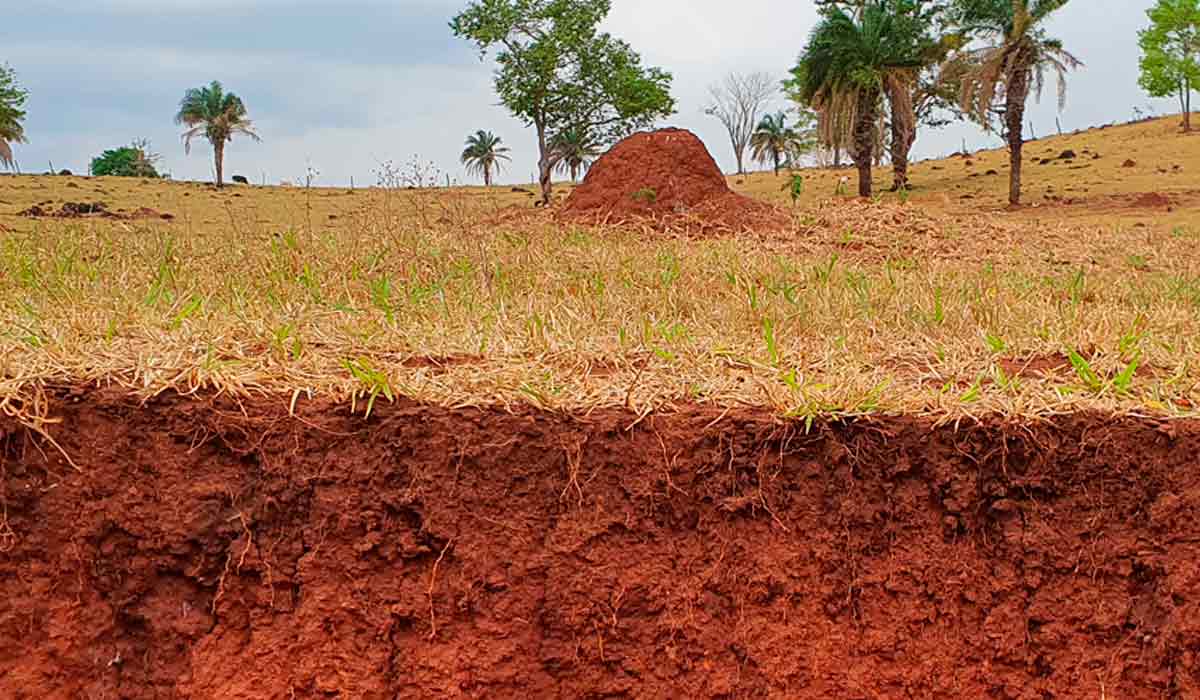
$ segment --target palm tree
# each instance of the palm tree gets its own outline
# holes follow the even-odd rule
[[[1004,134],[1010,150],[1010,205],[1020,205],[1023,137],[1025,107],[1031,88],[1039,100],[1045,84],[1046,72],[1051,71],[1057,75],[1059,108],[1065,104],[1067,71],[1082,66],[1080,61],[1064,49],[1061,40],[1047,37],[1042,26],[1052,13],[1067,4],[1068,0],[956,0],[952,10],[952,18],[967,35],[989,41],[989,45],[967,52],[971,67],[963,78],[961,100],[963,108],[987,129],[991,127],[993,115],[1002,95]]]
[[[202,134],[213,146],[216,172],[216,184],[218,188],[223,187],[223,162],[225,145],[237,134],[245,135],[256,141],[262,141],[255,132],[244,103],[236,94],[225,92],[220,82],[214,80],[209,86],[189,89],[180,103],[179,111],[175,118],[176,123],[188,127],[182,136],[186,153],[190,153],[191,141]]]
[[[778,175],[782,160],[795,151],[800,140],[799,134],[788,124],[785,112],[778,113],[766,115],[761,119],[751,137],[750,143],[752,156],[759,163],[772,162],[774,174]]]
[[[589,167],[602,152],[601,143],[593,138],[586,130],[572,127],[560,132],[553,138],[551,148],[554,155],[558,160],[558,169],[570,175],[572,182],[577,182],[579,170]]]
[[[468,173],[477,173],[482,174],[485,186],[491,187],[492,182],[492,171],[501,171],[501,162],[511,160],[507,154],[510,149],[501,145],[501,138],[486,130],[480,130],[466,139],[466,146],[461,156],[461,161],[466,167]]]
[[[800,60],[800,70],[795,73],[802,81],[799,92],[804,101],[822,113],[822,129],[836,129],[838,124],[850,124],[852,156],[859,173],[859,195],[868,198],[872,192],[872,157],[876,152],[878,120],[884,89],[900,75],[909,76],[920,64],[912,55],[911,24],[885,0],[867,0],[852,16],[839,6],[827,6],[822,9],[822,19],[814,30]],[[834,140],[827,132],[827,140]]]
[[[28,93],[18,85],[14,71],[8,65],[0,65],[0,164],[8,168],[14,167],[15,161],[11,144],[26,142],[23,125],[26,114],[24,107]]]

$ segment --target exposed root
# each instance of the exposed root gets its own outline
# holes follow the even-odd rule
[[[432,641],[437,637],[437,626],[435,606],[435,593],[437,574],[439,567],[453,543],[455,538],[452,537],[447,541],[432,568],[430,578],[430,582],[427,591],[429,603],[430,622],[431,630],[428,639]]]

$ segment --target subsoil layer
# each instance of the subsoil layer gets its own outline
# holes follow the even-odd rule
[[[404,403],[377,406],[369,421],[336,406],[311,405],[287,416],[285,398],[242,402],[161,397],[143,405],[116,395],[79,391],[56,396],[50,434],[81,470],[74,471],[49,441],[11,422],[0,424],[0,698],[749,698],[1200,698],[1200,425],[1082,415],[1024,424],[993,421],[944,427],[916,418],[884,418],[812,426],[780,423],[764,413],[693,408],[643,419],[620,411],[597,411],[585,417],[523,411],[451,410]]]

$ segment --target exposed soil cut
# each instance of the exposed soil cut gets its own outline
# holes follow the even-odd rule
[[[700,139],[689,131],[672,128],[635,134],[618,143],[592,166],[584,180],[570,195],[563,210],[564,216],[577,220],[612,223],[651,222],[660,228],[683,228],[707,232],[779,229],[787,226],[787,217],[769,205],[732,192],[717,164]]]
[[[603,410],[586,417],[380,404],[369,423],[339,407],[300,406],[295,419],[286,414],[287,398],[239,404],[162,397],[145,404],[78,391],[55,398],[53,436],[83,471],[73,471],[50,444],[13,424],[0,424],[0,697],[11,698],[618,698],[1200,698],[1200,477],[1200,425],[1074,415],[1036,424],[936,426],[925,420],[895,418],[802,428],[758,414],[697,408],[644,418]]]
[[[22,211],[17,215],[32,218],[98,218],[131,220],[136,219],[153,219],[171,220],[175,218],[173,214],[159,212],[149,207],[140,207],[132,212],[116,211],[110,210],[105,202],[64,202],[56,211],[47,203],[39,204]]]

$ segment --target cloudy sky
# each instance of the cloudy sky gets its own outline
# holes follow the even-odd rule
[[[456,181],[468,181],[456,159],[466,135],[480,128],[496,131],[513,150],[505,181],[530,182],[536,157],[532,134],[499,107],[491,86],[493,65],[452,35],[446,24],[467,0],[210,0],[206,3],[177,0],[49,0],[13,2],[6,6],[0,62],[10,62],[31,94],[27,131],[30,142],[16,152],[24,171],[41,171],[50,166],[86,173],[88,160],[104,149],[147,137],[164,156],[163,169],[179,179],[212,179],[211,152],[205,145],[185,156],[172,116],[185,89],[219,79],[245,99],[264,142],[235,141],[227,151],[226,174],[241,173],[256,181],[302,180],[309,166],[320,172],[317,185],[374,184],[380,162],[430,161]],[[648,63],[672,71],[679,112],[666,123],[696,130],[725,169],[733,169],[732,155],[719,123],[701,113],[707,85],[729,71],[765,70],[782,79],[816,21],[811,2],[774,0],[615,0],[605,28],[632,43]],[[1132,117],[1134,107],[1171,111],[1171,100],[1149,100],[1137,87],[1137,33],[1153,0],[1075,0],[1057,15],[1050,28],[1087,66],[1072,77],[1068,105],[1060,117],[1066,130]],[[964,125],[920,135],[915,151],[920,158],[955,151],[965,137],[970,146],[996,145],[998,141]],[[1054,129],[1055,101],[1049,94],[1030,114],[1037,132]]]

